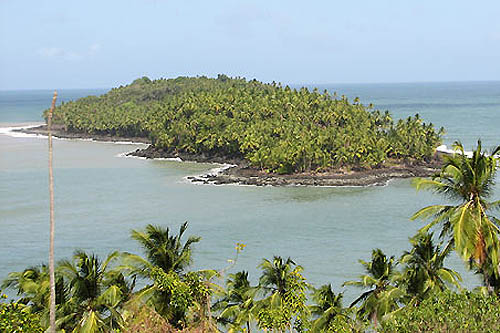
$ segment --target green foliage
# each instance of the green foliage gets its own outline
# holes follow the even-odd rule
[[[191,253],[193,244],[199,241],[199,237],[191,236],[184,243],[182,238],[188,226],[187,222],[181,225],[178,234],[171,234],[170,229],[159,226],[149,225],[143,230],[132,230],[131,235],[132,239],[138,241],[144,253],[144,257],[135,254],[127,253],[122,254],[122,264],[117,268],[133,279],[142,277],[146,282],[146,286],[135,293],[134,301],[146,304],[152,308],[160,315],[167,319],[174,327],[181,327],[186,324],[188,309],[196,304],[204,306],[209,295],[204,275],[200,272],[193,272],[185,273],[185,269],[192,263]],[[205,274],[210,274],[213,272],[208,270]]]
[[[185,312],[196,303],[206,303],[212,292],[207,286],[200,274],[196,272],[189,272],[181,278],[178,274],[171,272],[167,273],[158,267],[153,267],[151,273],[151,277],[159,291],[167,293],[170,295],[170,306],[174,307],[176,311]]]
[[[32,312],[41,314],[43,319],[47,316],[46,307],[49,302],[49,274],[47,265],[41,265],[27,268],[21,272],[11,272],[3,282],[1,287],[4,288],[15,289],[20,297],[18,302],[30,306]],[[66,294],[66,290],[62,276],[58,272],[56,275],[56,304],[64,303],[67,299]]]
[[[128,306],[126,309],[128,316],[122,330],[123,333],[147,333],[152,332],[165,333],[176,332],[176,330],[169,324],[167,320],[158,314],[156,312],[154,309],[145,305],[139,306]]]
[[[72,260],[64,260],[58,263],[56,270],[56,283],[57,327],[61,329],[77,332],[97,332],[102,330],[119,328],[122,323],[122,316],[118,311],[131,292],[132,286],[126,282],[124,276],[110,269],[108,264],[118,256],[116,252],[110,255],[104,262],[97,257],[78,250]],[[33,267],[20,272],[11,272],[3,285],[10,288],[16,288],[20,297],[19,303],[27,305],[30,311],[40,316],[39,322],[45,329],[48,325],[48,313],[49,283],[47,267],[43,265],[39,267]]]
[[[127,282],[122,274],[112,269],[110,264],[118,258],[118,252],[111,253],[104,261],[92,254],[88,254],[82,251],[76,251],[72,259],[59,262],[56,269],[65,279],[68,292],[68,300],[58,306],[58,319],[56,323],[59,328],[79,332],[100,332],[104,330],[114,330],[123,327],[123,319],[120,309],[129,298],[134,287]]]
[[[256,302],[255,295],[258,290],[258,288],[251,286],[248,277],[248,272],[242,271],[234,274],[230,274],[226,282],[226,287],[222,292],[221,298],[214,304],[213,309],[220,312],[219,316],[217,318],[220,323],[230,326],[230,331],[237,331],[242,330],[242,326],[248,327],[255,318],[254,307]]]
[[[310,305],[310,312],[315,318],[312,323],[312,330],[319,332],[324,331],[326,332],[334,330],[332,329],[342,327],[341,323],[347,323],[346,311],[342,308],[342,301],[343,295],[342,293],[335,295],[330,284],[321,286],[319,289],[314,289],[312,297],[314,304]]]
[[[361,301],[362,303],[358,310],[358,316],[364,320],[372,320],[375,324],[385,316],[398,309],[400,305],[400,302],[404,295],[404,291],[397,286],[397,279],[398,275],[395,268],[397,264],[394,256],[388,258],[379,248],[372,251],[372,259],[369,263],[360,259],[360,263],[365,267],[366,274],[361,276],[359,281],[349,281],[344,283],[344,285],[354,285],[368,290],[363,292],[361,296],[354,300],[350,307],[352,307]]]
[[[366,333],[370,323],[356,319],[356,313],[355,309],[342,309],[342,312],[332,317],[328,318],[327,322],[322,320],[328,317],[323,316],[319,318],[312,322],[312,326],[309,332],[320,333]],[[324,314],[328,316],[327,312]]]
[[[198,242],[201,238],[193,236],[189,237],[183,245],[182,238],[188,226],[187,221],[180,226],[178,235],[172,235],[169,228],[149,224],[142,230],[131,230],[131,238],[137,241],[143,250],[145,258],[132,254],[125,253],[123,257],[123,265],[120,267],[130,275],[149,279],[151,275],[151,271],[152,267],[158,267],[167,272],[181,273],[192,263],[191,253],[193,244]]]
[[[499,207],[499,201],[493,202],[487,201],[491,196],[498,164],[497,159],[493,156],[500,151],[500,145],[488,155],[482,151],[481,142],[479,142],[471,157],[466,156],[463,146],[458,141],[455,145],[458,154],[445,156],[444,165],[440,173],[436,175],[431,179],[418,179],[415,183],[417,188],[429,189],[455,201],[455,205],[437,205],[425,207],[413,215],[412,219],[418,218],[431,221],[421,231],[426,232],[430,229],[437,227],[441,228],[440,237],[448,240],[448,244],[454,248],[464,261],[468,262],[482,274],[485,285],[490,292],[495,291],[500,292],[500,274],[498,270],[500,250],[499,232],[499,219],[491,215],[492,210]]]
[[[274,257],[272,262],[266,259],[263,260],[260,266],[263,270],[259,287],[271,295],[261,300],[256,304],[255,311],[257,314],[257,323],[260,328],[266,330],[275,330],[280,332],[294,329],[298,331],[302,331],[308,328],[310,312],[306,304],[306,290],[309,286],[302,274],[303,270],[301,266],[296,266],[294,262],[289,258],[284,260],[280,257]]]
[[[113,89],[100,97],[91,96],[58,106],[55,111],[54,122],[61,124],[69,131],[133,137],[149,137],[156,147],[173,153],[180,152],[245,159],[252,165],[261,169],[281,173],[288,173],[312,170],[324,170],[346,166],[377,167],[390,158],[423,160],[431,158],[443,132],[436,131],[431,124],[425,124],[417,115],[395,123],[388,112],[371,111],[357,101],[351,104],[344,96],[340,99],[303,88],[296,90],[276,84],[268,84],[220,75],[216,80],[204,77],[151,80],[147,78],[138,79],[128,86]]]
[[[31,307],[30,307],[18,302],[3,303],[1,300],[6,299],[6,295],[2,294],[0,289],[0,332],[9,333],[20,333],[24,332],[29,333],[41,333],[45,331],[40,323],[40,316],[31,312]]]
[[[398,312],[390,319],[383,322],[379,332],[496,332],[500,331],[500,301],[497,297],[468,292],[464,293],[455,293],[450,291],[446,291],[432,296],[427,299],[417,306],[408,306]]]
[[[461,276],[456,272],[448,268],[444,267],[444,262],[452,248],[448,246],[443,251],[439,245],[434,245],[432,238],[433,234],[422,234],[420,233],[409,240],[413,247],[410,251],[405,251],[402,256],[399,262],[404,265],[401,275],[397,278],[399,283],[405,290],[409,301],[419,302],[431,293],[442,291],[451,286],[460,289]]]

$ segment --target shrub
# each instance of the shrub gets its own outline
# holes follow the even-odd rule
[[[27,306],[14,302],[9,303],[0,303],[0,332],[7,333],[14,332],[18,333],[25,332],[32,333],[45,332],[41,325],[39,316],[30,312]],[[2,295],[1,298],[5,299],[6,295]]]
[[[417,306],[411,305],[407,306],[389,318],[381,324],[380,332],[500,332],[500,300],[494,296],[486,296],[479,293],[466,292],[464,293],[457,293],[446,291],[432,296],[425,300]]]

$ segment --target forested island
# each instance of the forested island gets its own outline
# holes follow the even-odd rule
[[[220,75],[216,78],[197,77],[151,80],[145,76],[128,85],[113,89],[101,96],[90,96],[62,104],[55,109],[54,117],[55,135],[65,137],[90,137],[102,140],[131,140],[151,143],[150,147],[131,153],[136,156],[151,158],[164,157],[179,157],[184,160],[207,162],[229,163],[237,166],[220,175],[209,176],[204,179],[192,179],[204,182],[283,185],[292,184],[317,185],[361,185],[378,184],[395,177],[428,176],[435,172],[441,163],[435,156],[435,148],[440,144],[444,128],[436,130],[432,123],[424,123],[418,115],[395,121],[388,111],[382,112],[360,103],[359,97],[350,102],[347,97],[305,88],[295,89],[275,83],[268,84],[257,81]],[[44,132],[42,128],[28,130],[37,133]]]

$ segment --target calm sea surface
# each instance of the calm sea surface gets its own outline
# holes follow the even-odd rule
[[[423,223],[409,221],[409,216],[423,206],[441,202],[440,198],[425,192],[416,192],[409,180],[393,180],[385,187],[344,188],[217,186],[192,185],[184,181],[183,177],[205,172],[215,166],[206,164],[143,160],[117,156],[140,146],[80,141],[55,140],[56,258],[69,257],[75,249],[79,248],[105,255],[113,250],[138,251],[137,245],[129,238],[130,230],[144,227],[148,222],[177,229],[182,222],[189,221],[188,233],[202,236],[202,241],[195,246],[194,268],[223,268],[234,255],[236,241],[247,245],[233,270],[249,270],[255,282],[258,277],[260,260],[274,255],[289,256],[305,268],[305,276],[314,284],[330,283],[340,292],[342,282],[356,278],[362,271],[357,259],[369,259],[372,249],[377,247],[397,256],[409,248],[408,240]],[[46,138],[16,137],[0,134],[0,280],[10,272],[47,261],[48,239],[48,208],[47,143]],[[480,137],[487,148],[500,143],[500,82],[472,83],[386,84],[368,85],[318,85],[319,90],[327,89],[351,97],[359,96],[364,104],[372,103],[381,110],[390,110],[395,119],[419,113],[424,120],[446,128],[445,144],[449,145],[455,140],[461,140],[469,150]],[[50,105],[52,91],[0,91],[0,128],[41,121],[41,112]],[[102,94],[106,90],[60,90],[60,100],[71,100],[91,94]],[[460,260],[454,254],[449,260],[449,265],[462,272],[469,287],[479,283],[472,274],[466,273]],[[500,186],[496,185],[495,198],[500,198]],[[358,291],[350,289],[346,294],[350,298]]]

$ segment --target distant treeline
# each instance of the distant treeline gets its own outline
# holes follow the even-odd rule
[[[64,125],[68,131],[131,137],[149,137],[156,147],[173,153],[178,152],[244,159],[254,166],[271,172],[288,173],[344,167],[375,167],[383,165],[388,159],[401,159],[424,160],[432,156],[444,130],[436,130],[431,123],[426,124],[416,115],[403,120],[394,121],[388,111],[382,112],[361,104],[358,97],[351,102],[344,96],[302,88],[297,90],[274,83],[266,84],[256,81],[219,75],[216,79],[203,77],[150,80],[146,77],[135,80],[132,84],[115,88],[100,97],[91,96],[60,105],[55,112],[55,122]]]

